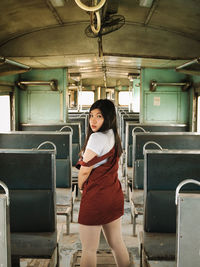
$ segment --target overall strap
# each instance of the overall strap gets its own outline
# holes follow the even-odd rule
[[[80,169],[80,165],[88,167],[92,166],[97,163],[113,155],[115,150],[115,147],[113,147],[109,152],[101,156],[100,157],[96,156],[86,163],[87,162],[84,162],[82,158],[78,161],[76,167],[79,167]]]

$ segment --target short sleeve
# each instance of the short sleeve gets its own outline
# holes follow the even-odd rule
[[[105,145],[105,138],[103,134],[99,132],[95,133],[94,133],[90,135],[86,148],[86,150],[89,149],[96,153],[98,156],[101,155],[102,152]]]

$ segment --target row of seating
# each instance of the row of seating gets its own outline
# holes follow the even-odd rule
[[[50,124],[21,124],[21,127],[20,127],[22,131],[47,131],[66,132],[71,132],[72,139],[72,148],[70,148],[72,152],[72,165],[73,167],[76,163],[78,159],[78,154],[82,145],[81,140],[81,126],[80,122],[72,122],[68,123]],[[71,143],[69,147],[68,145],[69,148],[71,145]]]
[[[0,133],[0,148],[30,149],[37,150],[41,144],[43,146],[40,148],[52,149],[52,148],[56,150],[56,187],[66,187],[71,188],[71,180],[72,180],[71,176],[72,154],[72,134],[69,132],[42,132],[44,131],[31,132],[15,131],[7,133]]]
[[[51,258],[56,267],[57,258],[57,239],[56,216],[56,193],[55,189],[56,173],[56,155],[55,150],[9,149],[0,149],[0,179],[8,186],[10,197],[10,218],[11,244],[12,266],[20,266],[20,257],[34,257]]]
[[[187,184],[196,184],[200,187],[200,182],[195,180],[187,179],[180,183],[176,190],[176,196],[175,200],[177,208],[177,218],[176,223],[177,227],[176,232],[177,237],[176,256],[177,267],[198,266],[199,264],[199,253],[200,241],[199,237],[200,229],[199,219],[200,209],[200,194],[193,193],[187,194],[189,193],[182,192],[182,188]]]
[[[143,225],[142,238],[140,238],[141,246],[141,258],[142,266],[151,265],[151,261],[169,262],[169,266],[173,266],[176,256],[177,251],[176,247],[179,242],[177,238],[176,215],[177,217],[175,201],[176,189],[181,182],[187,179],[192,179],[200,182],[199,171],[200,173],[200,150],[176,150],[174,149],[152,150],[146,149],[144,157],[144,206]],[[183,188],[184,193],[195,194],[193,193],[200,195],[200,187],[194,184],[189,184]],[[197,265],[190,265],[192,261],[200,262],[198,253],[194,253],[192,258],[190,254],[188,261],[190,264],[178,265],[182,267],[187,266],[199,266]],[[196,230],[195,222],[193,222],[194,228],[190,229],[190,233]],[[192,207],[188,206],[185,212],[189,211]],[[194,220],[191,218],[186,215],[187,219]],[[196,223],[198,226],[199,217]],[[191,242],[190,238],[186,241]],[[194,244],[195,239],[191,240]],[[183,236],[186,232],[182,232]]]
[[[50,125],[20,125],[20,131],[5,133],[0,133],[0,179],[7,185],[10,192],[10,221],[12,265],[19,267],[20,257],[34,257],[51,258],[51,266],[56,266],[58,260],[57,235],[56,214],[65,215],[67,224],[66,225],[67,234],[69,234],[70,216],[73,221],[73,205],[75,197],[75,185],[72,192],[72,166],[75,165],[78,159],[78,154],[82,145],[81,140],[83,134],[80,122],[78,120],[66,123]]]
[[[125,149],[125,137],[126,127],[126,123],[130,121],[132,122],[139,123],[139,113],[131,112],[129,112],[125,110],[118,110],[118,121],[119,133],[121,138],[122,144],[122,148]]]
[[[195,183],[200,182],[199,174],[200,134],[190,132],[187,125],[151,125],[136,123],[134,120],[125,122],[125,157],[126,161],[123,164],[124,169],[123,173],[126,177],[132,214],[133,230],[133,234],[136,235],[136,219],[140,214],[143,218],[143,231],[139,233],[140,247],[140,266],[165,266],[169,267],[174,266],[182,267],[191,266],[198,266],[199,260],[199,254],[195,247],[199,247],[199,238],[197,237],[200,229],[198,225],[199,217],[199,212],[200,188],[196,185],[185,186],[180,199],[176,208],[175,201],[176,189],[179,184],[186,179],[193,179]],[[195,214],[195,221],[191,220],[191,214]],[[187,254],[187,259],[183,256],[183,252]],[[184,214],[180,207],[184,206]],[[188,204],[184,205],[183,200]]]

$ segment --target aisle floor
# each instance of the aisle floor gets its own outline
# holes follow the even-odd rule
[[[66,231],[65,218],[64,216],[57,216],[59,233],[60,238],[59,239],[60,266],[63,267],[79,266],[81,251],[81,243],[79,237],[79,227],[77,222],[78,218],[78,214],[80,203],[79,199],[75,201],[74,210],[73,223],[70,224],[70,235],[66,235]],[[139,243],[138,236],[134,237],[132,233],[133,229],[131,222],[131,210],[130,203],[125,200],[125,205],[124,214],[122,218],[122,228],[123,238],[130,255],[130,258],[132,263],[132,267],[139,267]],[[105,240],[103,234],[101,234],[99,249],[97,255],[98,255],[97,259],[103,262],[98,265],[102,267],[106,266],[108,267],[111,266],[115,266],[112,255],[110,249]],[[136,229],[137,233],[142,229],[142,217],[137,219],[137,225]],[[124,180],[120,178],[123,189],[124,187]],[[105,261],[107,258],[108,262],[106,264]],[[109,263],[112,262],[112,265]]]

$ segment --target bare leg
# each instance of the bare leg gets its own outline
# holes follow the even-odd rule
[[[80,234],[80,238],[82,245],[82,251],[80,267],[96,267],[96,252],[98,248],[99,244],[100,234],[102,226],[91,226],[81,225],[80,223],[79,228]]]
[[[129,255],[127,249],[125,245],[122,237],[121,226],[121,218],[118,219],[110,223],[103,225],[103,230],[108,243],[111,248],[116,261],[118,267],[128,267],[130,266]]]

